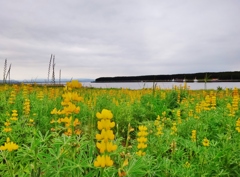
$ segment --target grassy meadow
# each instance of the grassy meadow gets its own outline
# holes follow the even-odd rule
[[[213,176],[240,176],[240,132],[239,89],[235,88],[211,90],[192,90],[186,85],[169,89],[163,89],[156,87],[149,89],[132,90],[128,89],[107,89],[82,87],[78,81],[71,81],[64,87],[56,87],[36,85],[0,85],[0,176],[7,177],[95,177],[125,177],[184,177]]]

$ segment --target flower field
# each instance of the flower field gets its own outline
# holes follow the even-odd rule
[[[24,85],[0,85],[0,176],[8,177],[82,177],[114,177],[118,176],[139,177],[185,177],[208,176],[240,176],[240,132],[239,89],[235,88],[212,90],[192,90],[185,85],[169,89],[163,89],[155,87],[148,89],[133,90],[127,89],[107,89],[82,87],[81,83],[73,80],[64,87],[58,86]]]

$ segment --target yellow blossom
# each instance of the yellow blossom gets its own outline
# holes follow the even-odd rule
[[[6,142],[5,142],[4,146],[0,146],[0,150],[8,150],[10,152],[14,150],[17,150],[19,148],[18,145],[12,142],[10,142],[10,138],[7,138]]]
[[[113,161],[111,159],[108,155],[101,155],[103,156],[98,155],[97,158],[96,162],[95,160],[94,163],[95,168],[96,167],[100,167],[104,168],[105,167],[109,167],[113,165]]]
[[[109,140],[113,140],[114,139],[114,135],[112,130],[107,130],[103,129],[101,132],[101,134],[97,134],[96,137],[97,140],[104,140],[106,142]]]
[[[139,156],[144,156],[146,153],[141,150],[140,150],[135,153]]]
[[[209,146],[210,142],[207,138],[204,138],[202,143],[204,147],[205,146]]]
[[[3,131],[6,132],[11,132],[12,130],[12,128],[8,127],[6,128],[4,128]]]
[[[100,130],[104,129],[108,130],[114,127],[115,126],[115,122],[112,122],[108,119],[103,119],[100,121],[98,121],[98,129]]]
[[[113,117],[113,115],[110,110],[104,109],[103,109],[100,114],[99,111],[96,115],[97,118],[100,119],[112,119]]]

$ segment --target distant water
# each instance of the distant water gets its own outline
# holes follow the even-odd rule
[[[153,86],[153,84],[163,89],[170,89],[174,87],[175,86],[184,86],[184,83],[182,82],[154,82],[156,83],[150,82],[119,82],[113,83],[115,82],[107,83],[96,83],[86,82],[82,82],[83,87],[84,86],[98,88],[118,88],[133,89],[152,88]],[[229,88],[233,88],[235,87],[240,88],[240,82],[210,82],[205,84],[204,82],[187,82],[187,86],[189,86],[191,90],[208,89],[216,89],[219,87],[224,88],[222,89]]]

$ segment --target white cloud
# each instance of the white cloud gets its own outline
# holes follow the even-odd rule
[[[94,78],[105,76],[114,76],[187,73],[207,71],[218,71],[239,70],[240,44],[240,23],[239,19],[240,13],[240,2],[236,0],[191,1],[183,0],[158,1],[154,0],[148,1],[139,0],[125,1],[111,1],[107,0],[97,1],[67,0],[59,1],[33,1],[25,0],[21,1],[0,1],[0,58],[3,64],[6,57],[13,66],[11,74],[12,78],[19,79],[46,78],[50,54],[56,54],[56,70],[62,69],[62,77],[77,77]]]

